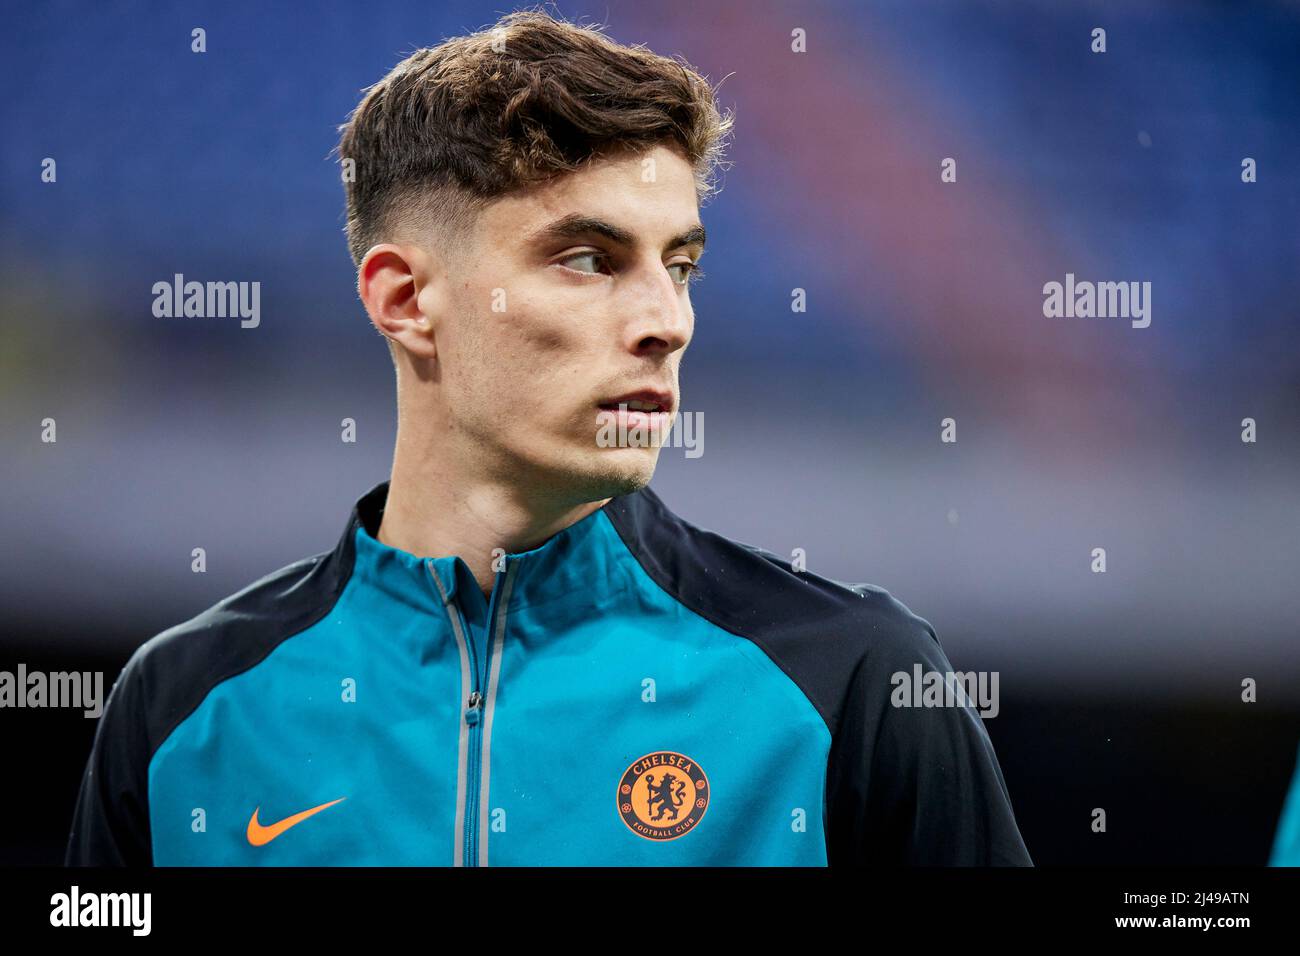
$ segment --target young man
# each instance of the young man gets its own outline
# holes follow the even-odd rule
[[[277,571],[137,649],[114,686],[83,781],[66,860],[70,863],[184,865],[632,865],[1030,864],[988,735],[972,706],[894,707],[895,675],[952,670],[930,626],[878,587],[838,584],[677,518],[647,486],[679,400],[678,369],[694,328],[688,285],[706,242],[698,214],[730,126],[706,81],[683,64],[535,12],[507,16],[493,29],[415,53],[369,91],[344,128],[340,146],[360,297],[396,362],[399,426],[391,478],[359,499],[335,549]],[[610,423],[646,436],[610,444]]]

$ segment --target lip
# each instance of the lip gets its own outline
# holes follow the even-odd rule
[[[657,404],[660,408],[655,412],[643,412],[639,414],[672,414],[674,403],[673,395],[669,392],[652,389],[642,389],[597,403],[598,410],[607,411],[618,411],[618,406],[633,402],[641,402]]]

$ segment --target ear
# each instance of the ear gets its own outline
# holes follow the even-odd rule
[[[386,243],[372,247],[366,254],[358,270],[358,293],[373,324],[386,337],[396,342],[417,358],[431,360],[437,356],[434,329],[442,315],[445,289],[443,276],[431,268],[430,256],[417,246]]]

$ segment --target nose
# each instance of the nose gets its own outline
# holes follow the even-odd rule
[[[690,340],[693,324],[693,314],[687,294],[674,280],[662,263],[656,261],[645,270],[643,280],[637,284],[634,302],[628,313],[632,318],[626,329],[627,343],[630,349],[639,355],[659,351],[666,355],[684,348]]]

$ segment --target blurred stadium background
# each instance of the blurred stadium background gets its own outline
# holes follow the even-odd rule
[[[721,85],[738,127],[722,194],[702,211],[710,239],[683,378],[683,410],[705,412],[704,456],[666,448],[653,488],[686,519],[781,553],[804,548],[810,570],[882,586],[932,623],[956,668],[1000,671],[1001,712],[989,726],[1028,847],[1037,863],[1265,863],[1300,738],[1300,328],[1300,5],[1197,3],[568,2],[551,8],[690,62]],[[359,93],[413,48],[487,25],[512,6],[488,2],[228,4],[52,3],[7,12],[0,68],[9,95],[0,100],[0,427],[4,438],[0,668],[104,670],[106,690],[133,647],[269,571],[334,545],[355,498],[387,475],[395,426],[391,363],[357,301],[342,232],[342,191],[330,150]],[[57,863],[95,722],[67,712],[0,711],[5,764],[0,862]],[[262,282],[262,325],[243,330],[236,319],[155,319],[151,286],[179,272],[192,279]],[[1041,286],[1070,271],[1081,279],[1151,281],[1153,322],[1043,318]],[[958,443],[939,443],[939,421],[957,419]],[[943,157],[958,159],[958,183],[938,181]],[[1107,808],[1108,833],[1089,831],[1092,807]],[[207,29],[207,54],[190,53],[191,28]],[[1090,573],[1092,548],[1107,548],[1108,573]],[[42,158],[58,160],[58,184],[40,182]],[[1239,701],[1244,677],[1259,681],[1259,703]],[[1092,27],[1107,29],[1107,53],[1089,52]],[[1244,416],[1258,420],[1258,443],[1239,441]],[[1259,182],[1241,183],[1241,158],[1257,160]],[[357,420],[357,444],[339,442],[342,418]],[[808,53],[789,53],[793,28],[807,30]],[[192,548],[207,549],[208,573],[190,572]],[[807,289],[808,312],[790,312],[792,288]],[[57,444],[39,441],[45,417],[57,419]]]

